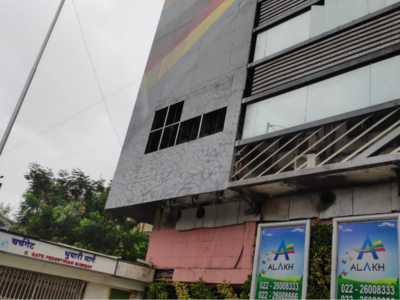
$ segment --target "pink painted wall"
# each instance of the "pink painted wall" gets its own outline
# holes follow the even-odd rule
[[[219,228],[189,230],[191,231],[161,230],[152,232],[149,247],[147,254],[146,261],[153,263],[158,269],[175,269],[173,279],[184,282],[196,282],[200,276],[208,283],[220,283],[225,280],[235,284],[241,284],[247,279],[247,275],[251,273],[252,269],[252,264],[253,244],[256,233],[256,221],[247,223]]]

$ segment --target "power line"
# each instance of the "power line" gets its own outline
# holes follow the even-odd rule
[[[103,103],[103,100],[100,100],[87,107],[64,120],[51,127],[31,138],[19,144],[4,152],[4,154],[11,152],[16,149],[47,133],[60,126],[68,122],[72,119],[78,116],[96,106],[101,103]],[[105,98],[106,99],[110,98],[116,95],[129,87],[142,78],[138,78],[133,81],[125,86],[117,90]]]
[[[115,143],[113,143],[105,146],[92,149],[77,153],[59,158],[45,161],[39,162],[39,164],[45,164],[51,162],[62,160],[85,154],[100,150],[102,150],[108,148],[112,146],[118,145],[120,146],[119,142]],[[20,167],[22,168],[17,168],[2,172],[2,174],[6,174],[14,172],[18,170],[24,169],[26,167]]]
[[[85,46],[88,55],[96,80],[99,90],[106,108],[109,116],[109,118],[120,145],[121,145],[121,141],[112,118],[107,104],[103,93],[101,88],[98,76],[91,57],[86,40],[78,13],[75,5],[74,0],[72,0],[72,2],[77,18],[80,29]]]

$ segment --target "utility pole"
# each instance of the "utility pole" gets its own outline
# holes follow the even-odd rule
[[[2,139],[0,143],[0,157],[4,149],[5,145],[12,130],[14,124],[16,120],[25,98],[33,79],[41,59],[46,47],[54,28],[63,6],[66,0],[61,0],[58,9],[54,18],[51,24],[42,46],[40,50],[37,58],[34,64],[26,82],[10,120]]]

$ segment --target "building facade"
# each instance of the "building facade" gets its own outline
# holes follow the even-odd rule
[[[154,225],[147,260],[176,280],[194,283],[200,276],[208,283],[219,283],[225,280],[240,285],[251,272],[257,223],[309,219],[330,220],[335,217],[388,213],[400,210],[399,186],[400,140],[400,36],[399,32],[400,0],[303,0],[297,1],[275,0],[166,0],[106,208]]]
[[[106,255],[78,248],[63,244],[39,240],[23,235],[9,232],[5,230],[0,230],[0,299],[143,299],[146,284],[153,281],[155,269],[147,264],[125,262],[116,257]]]

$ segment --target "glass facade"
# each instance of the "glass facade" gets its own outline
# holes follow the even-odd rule
[[[243,132],[243,139],[249,138],[318,120],[386,102],[400,98],[400,55],[392,58],[349,72],[331,78],[293,91],[249,105],[247,107]]]

